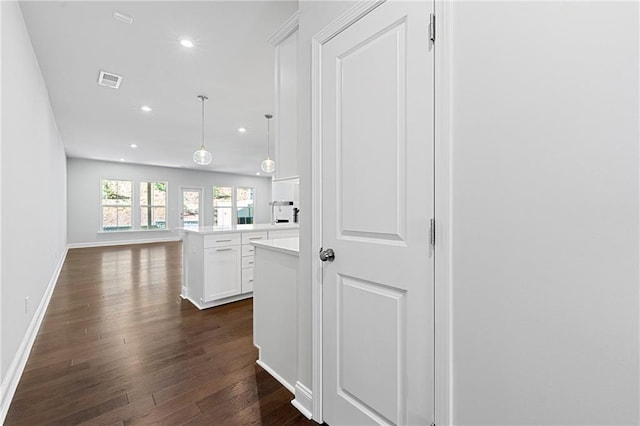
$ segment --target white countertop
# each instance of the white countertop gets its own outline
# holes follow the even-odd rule
[[[299,224],[295,223],[282,223],[280,224],[254,224],[227,226],[215,226],[193,227],[175,228],[186,232],[204,235],[208,234],[223,233],[230,233],[247,232],[258,231],[281,230],[299,229]]]
[[[292,238],[285,238],[269,240],[253,241],[252,240],[251,244],[257,247],[268,249],[281,252],[286,254],[299,255],[299,238],[294,237]]]

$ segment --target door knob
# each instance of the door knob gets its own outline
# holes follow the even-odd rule
[[[321,261],[325,262],[327,261],[332,262],[335,258],[335,254],[334,250],[330,248],[325,250],[321,247],[319,252],[319,256],[321,260]]]

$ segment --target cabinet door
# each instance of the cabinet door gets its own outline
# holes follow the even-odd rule
[[[240,294],[241,290],[241,255],[240,246],[233,246],[229,247],[221,247],[205,249],[204,270],[205,268],[204,291],[204,301],[208,302]]]

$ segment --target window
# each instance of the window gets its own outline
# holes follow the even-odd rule
[[[254,218],[254,188],[240,187],[236,189],[237,212],[238,224],[253,224]]]
[[[165,229],[167,225],[166,214],[167,192],[167,182],[140,182],[140,229]]]
[[[232,217],[232,201],[233,187],[214,187],[213,190],[214,226],[232,226],[233,222]]]
[[[103,231],[107,231],[128,230],[132,228],[132,181],[116,180],[102,180],[102,227]]]

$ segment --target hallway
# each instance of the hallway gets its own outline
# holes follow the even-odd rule
[[[129,425],[134,424],[174,425],[315,424],[302,416],[290,403],[292,395],[255,363],[257,352],[252,343],[252,299],[202,311],[179,297],[182,278],[182,255],[180,242],[93,248],[70,249],[43,322],[7,416],[6,425],[73,424]]]

